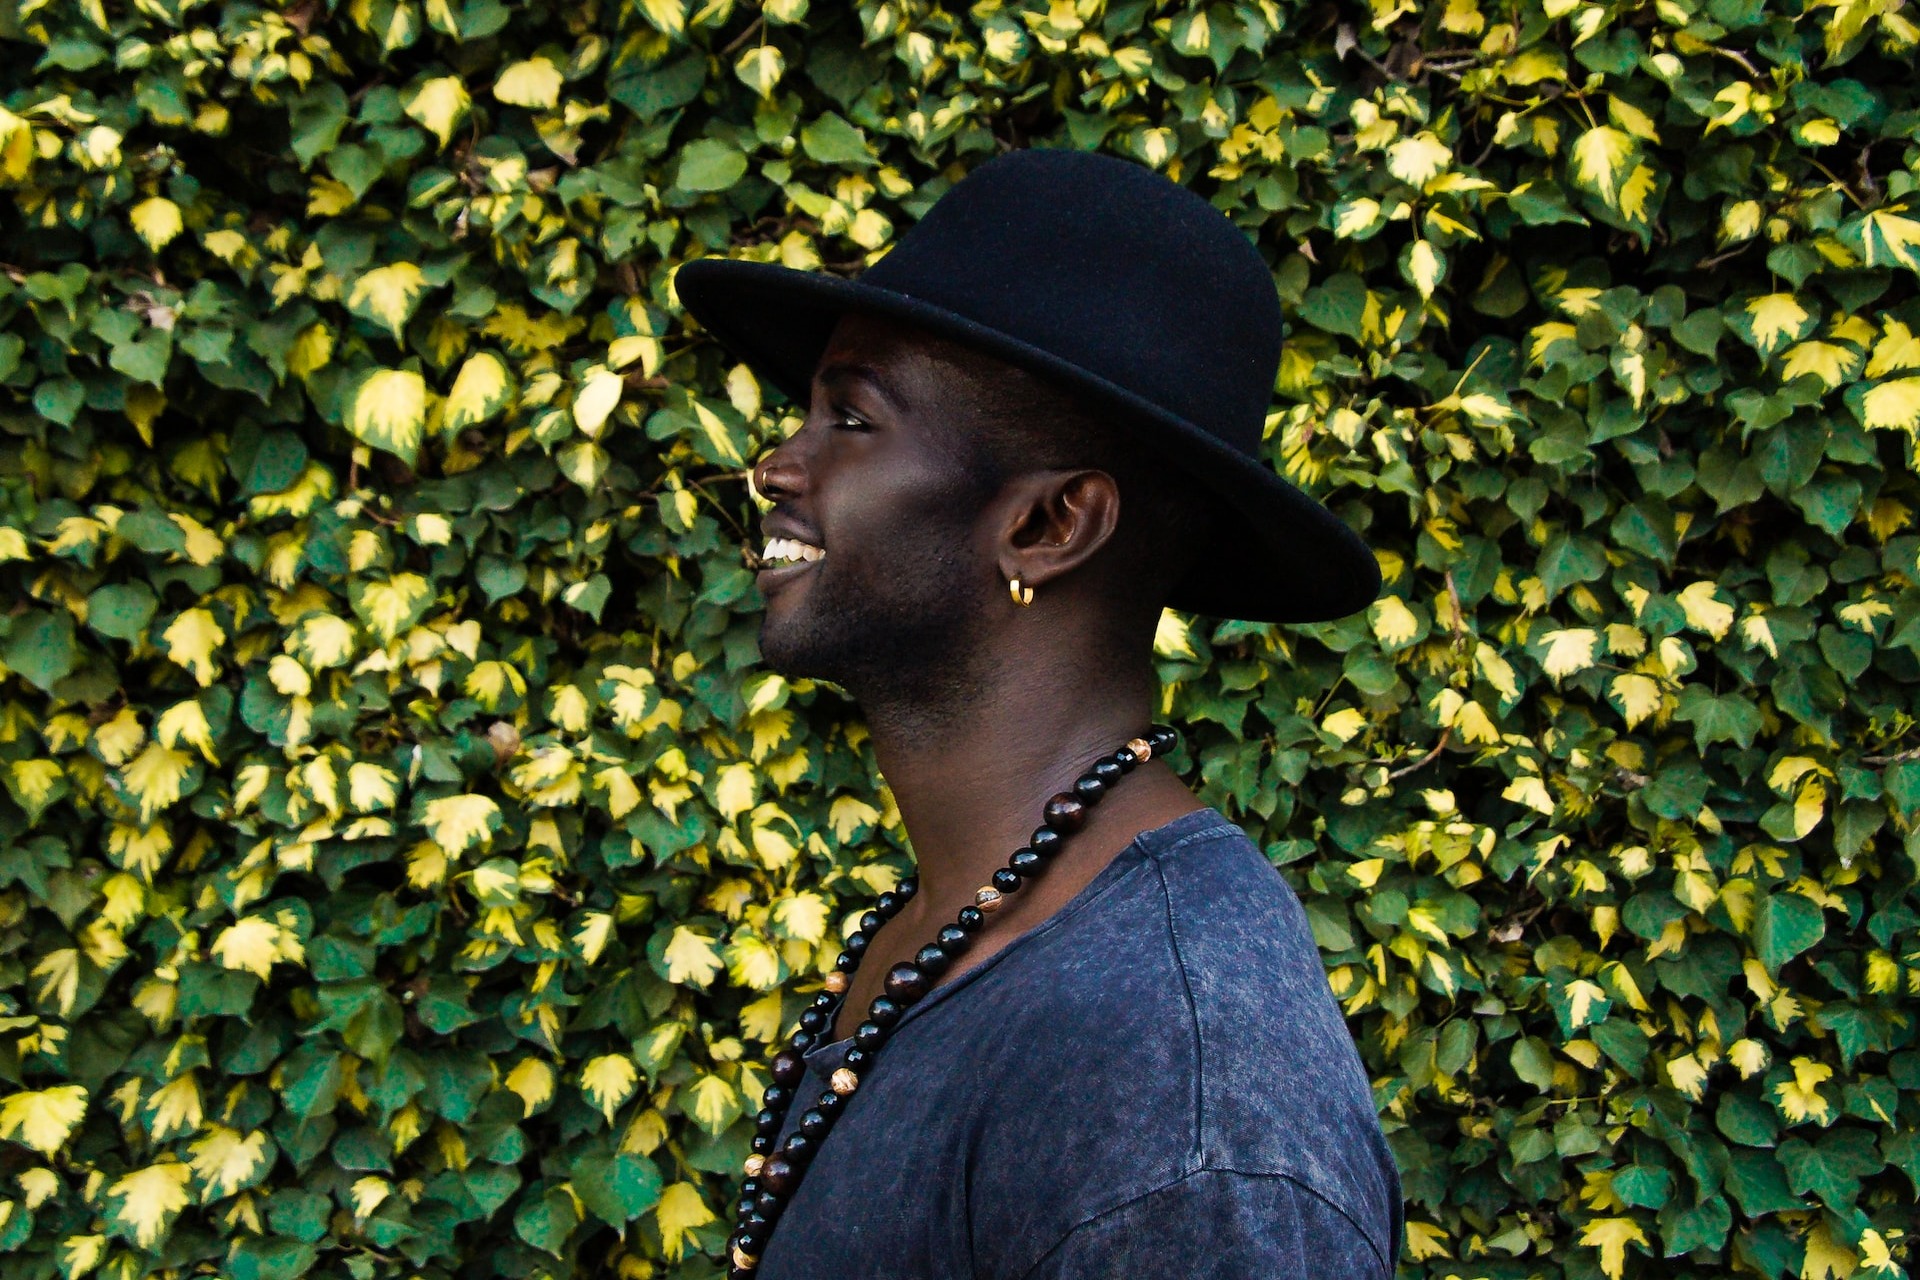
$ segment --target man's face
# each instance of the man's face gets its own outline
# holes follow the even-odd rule
[[[942,357],[943,344],[896,322],[851,315],[840,322],[815,372],[810,410],[801,428],[760,464],[756,483],[775,505],[762,520],[765,537],[792,536],[823,550],[822,556],[760,571],[756,579],[767,603],[759,642],[765,662],[789,676],[831,680],[860,700],[951,693],[982,623],[981,595],[998,581],[979,515],[988,495],[965,464],[966,390],[959,368]]]

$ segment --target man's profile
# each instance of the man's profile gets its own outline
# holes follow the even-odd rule
[[[1198,197],[1130,163],[1072,152],[1017,152],[988,163],[950,190],[886,258],[855,282],[741,262],[693,262],[676,280],[685,305],[718,338],[807,409],[803,425],[755,467],[765,515],[763,658],[776,671],[834,681],[858,702],[919,863],[916,880],[881,901],[775,1066],[730,1249],[733,1277],[988,1278],[1391,1276],[1401,1233],[1399,1185],[1360,1061],[1329,991],[1300,904],[1248,835],[1194,795],[1162,757],[1176,735],[1150,726],[1159,701],[1151,644],[1164,606],[1269,622],[1331,619],[1365,606],[1380,582],[1371,553],[1332,514],[1277,478],[1257,455],[1280,349],[1280,319],[1270,268],[1241,232]]]

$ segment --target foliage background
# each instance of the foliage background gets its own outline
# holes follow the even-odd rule
[[[1169,616],[1158,654],[1193,779],[1260,840],[1303,896],[1407,1175],[1409,1277],[1894,1276],[1911,1265],[1920,1146],[1920,901],[1920,591],[1914,448],[1920,412],[1915,14],[1900,0],[1587,0],[1020,4],[439,0],[23,0],[0,15],[0,229],[0,1263],[10,1277],[711,1275],[765,1057],[864,904],[910,864],[855,719],[838,696],[758,669],[744,466],[791,424],[676,308],[673,267],[712,252],[857,270],[971,165],[1009,145],[1103,147],[1203,190],[1269,254],[1292,326],[1268,439],[1275,464],[1333,502],[1380,550],[1390,594],[1354,619],[1298,630]]]

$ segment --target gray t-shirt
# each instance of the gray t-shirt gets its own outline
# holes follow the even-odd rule
[[[971,971],[941,985],[905,1014],[804,1176],[759,1261],[762,1280],[1076,1280],[1180,1277],[1391,1280],[1402,1231],[1400,1180],[1378,1123],[1364,1069],[1329,988],[1304,912],[1291,889],[1242,830],[1209,807],[1139,835],[1066,906]],[[814,1048],[788,1127],[819,1093],[851,1041]]]

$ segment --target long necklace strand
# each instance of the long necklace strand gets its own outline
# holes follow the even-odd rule
[[[1068,790],[1053,795],[1044,806],[1043,823],[946,927],[909,962],[894,964],[886,974],[883,994],[872,1001],[841,1066],[832,1073],[829,1087],[799,1119],[795,1129],[776,1150],[776,1142],[806,1074],[805,1052],[821,1042],[874,934],[917,892],[917,881],[910,877],[879,897],[847,941],[821,991],[799,1018],[799,1028],[770,1064],[773,1083],[765,1089],[736,1210],[736,1227],[728,1242],[731,1280],[749,1280],[782,1213],[810,1163],[904,1012],[931,989],[952,962],[970,948],[974,936],[1008,896],[1039,875],[1059,851],[1065,838],[1084,827],[1090,806],[1136,766],[1173,748],[1179,736],[1170,726],[1158,725],[1092,765]]]

